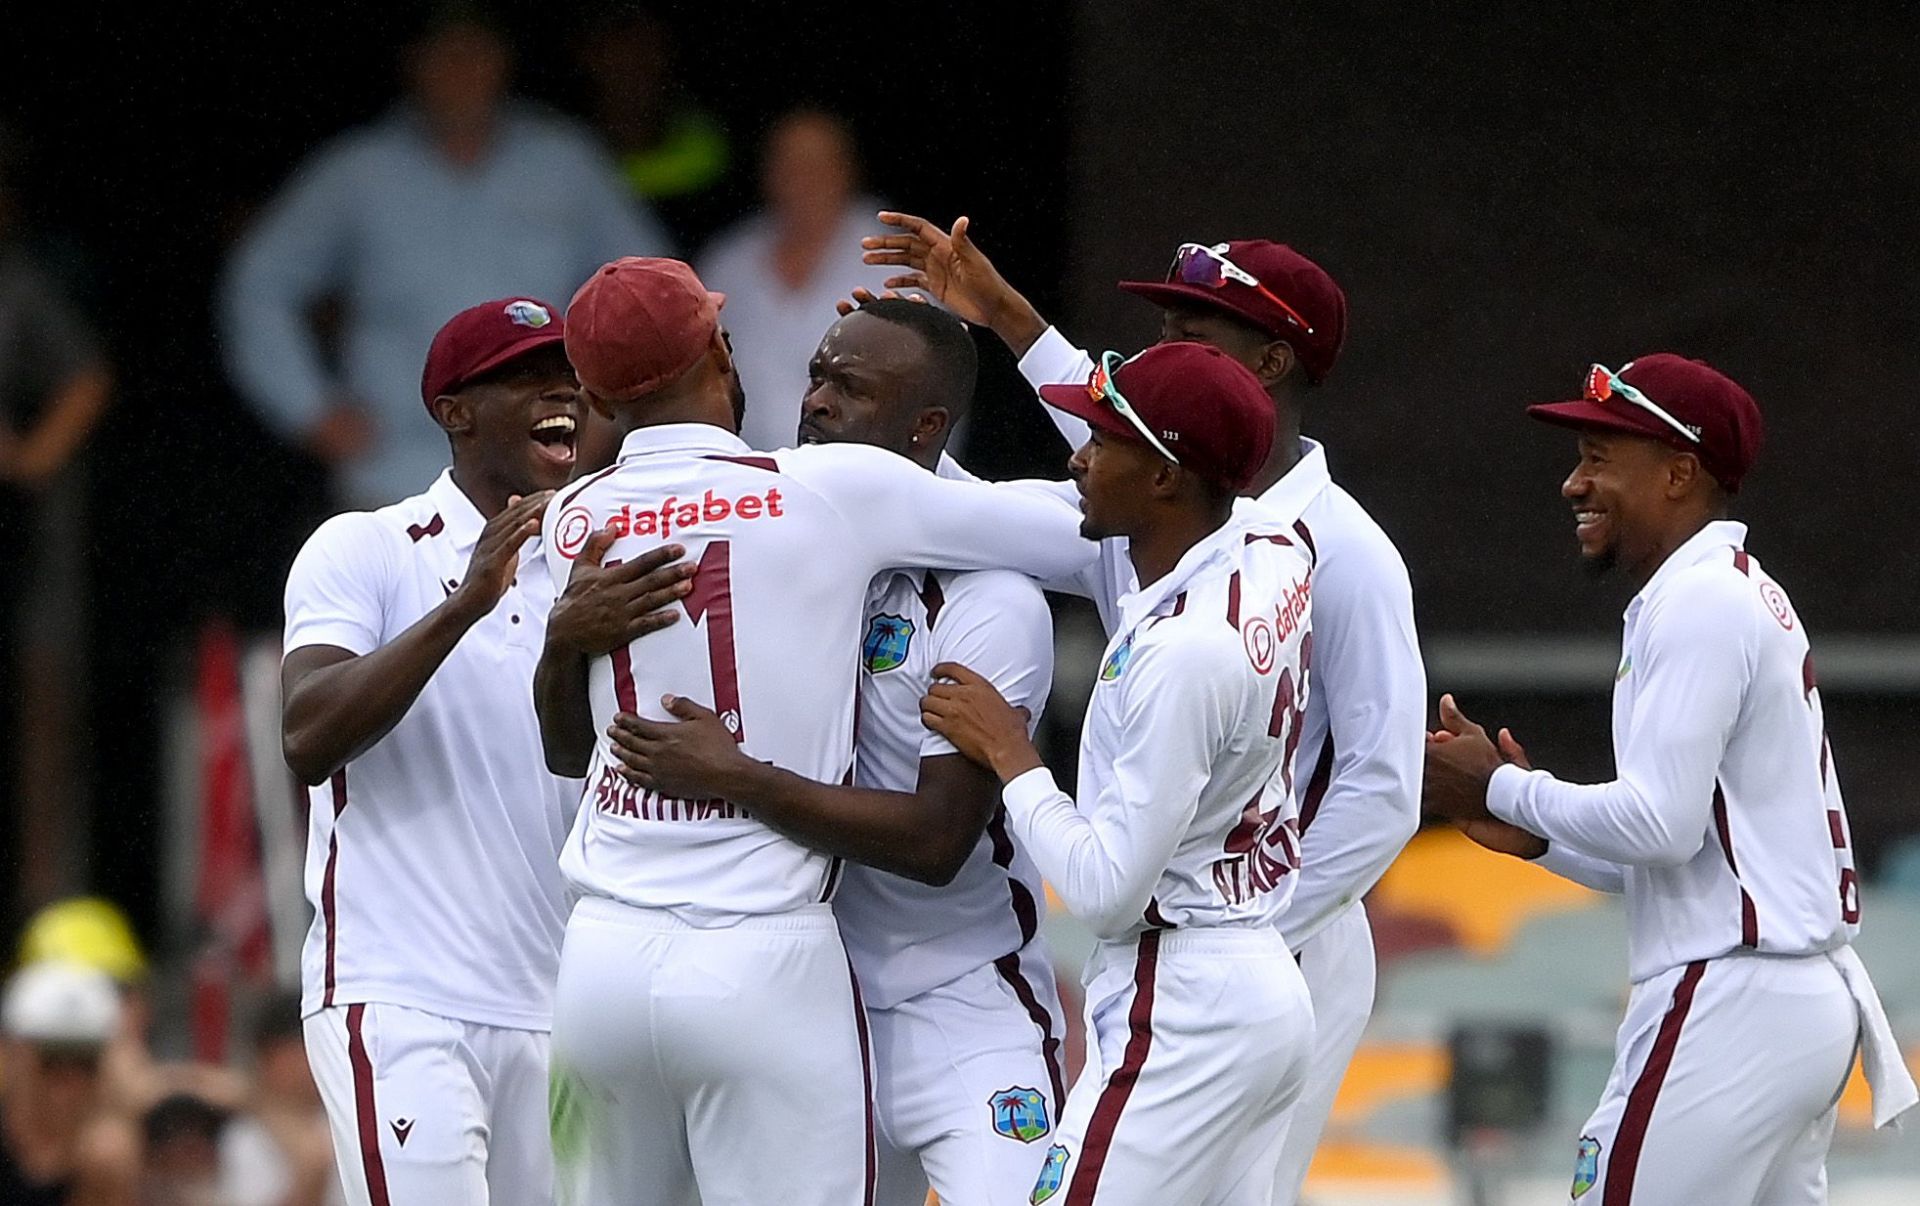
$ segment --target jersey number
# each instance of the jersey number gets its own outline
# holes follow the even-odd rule
[[[704,623],[714,695],[714,707],[736,742],[744,740],[737,666],[730,574],[730,541],[719,540],[708,543],[697,567],[691,591],[682,602],[689,619],[696,624]],[[617,701],[623,711],[637,712],[630,646],[614,650],[612,657]]]

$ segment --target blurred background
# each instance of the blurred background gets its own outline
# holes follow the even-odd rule
[[[166,1202],[224,1176],[230,1202],[327,1201],[324,1142],[284,997],[307,918],[298,883],[304,822],[277,752],[277,631],[285,566],[321,517],[423,489],[445,448],[409,399],[431,331],[458,307],[513,291],[563,302],[592,266],[619,253],[679,253],[725,291],[762,446],[787,442],[809,352],[847,289],[877,280],[856,251],[879,203],[948,221],[961,212],[1004,272],[1082,344],[1133,350],[1154,338],[1159,317],[1112,282],[1159,275],[1177,243],[1263,236],[1295,244],[1344,285],[1353,315],[1346,352],[1306,418],[1339,479],[1381,522],[1410,564],[1431,685],[1520,734],[1537,761],[1575,779],[1608,776],[1608,693],[1626,592],[1580,574],[1558,489],[1570,442],[1519,417],[1525,402],[1569,396],[1587,364],[1668,349],[1708,359],[1752,389],[1768,416],[1768,446],[1739,503],[1754,552],[1789,586],[1814,635],[1825,705],[1866,883],[1863,949],[1910,1051],[1920,1052],[1920,815],[1911,790],[1920,707],[1920,569],[1887,510],[1920,451],[1912,382],[1920,379],[1920,16],[1910,4],[1518,7],[1059,0],[956,6],[249,4],[228,0],[120,11],[66,4],[0,39],[0,743],[0,964],[79,959],[112,978],[110,996],[76,985],[108,1054],[94,1061],[14,1032],[0,1064],[0,1132],[12,1161],[76,1160]],[[1626,981],[1616,908],[1532,868],[1477,855],[1443,832],[1423,832],[1370,900],[1383,961],[1380,1005],[1309,1187],[1317,1203],[1531,1200],[1563,1191],[1578,1125],[1602,1084]],[[1061,472],[1065,454],[997,340],[983,334],[981,398],[962,459],[985,476]],[[1868,1132],[1856,1085],[1834,1150],[1835,1203],[1912,1202],[1920,1191],[1920,1143]],[[1060,604],[1061,669],[1048,754],[1066,770],[1100,635],[1084,610]],[[1070,979],[1085,937],[1056,922],[1056,948]]]

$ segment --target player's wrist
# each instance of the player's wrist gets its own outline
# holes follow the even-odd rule
[[[1031,742],[1023,737],[1019,742],[1006,742],[989,752],[989,765],[1003,785],[1045,764]]]
[[[1017,358],[1025,356],[1045,333],[1050,325],[1023,295],[1009,290],[1010,295],[994,307],[991,328],[1007,345]]]

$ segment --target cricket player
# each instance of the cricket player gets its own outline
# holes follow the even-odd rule
[[[1163,281],[1123,281],[1120,287],[1162,308],[1162,342],[1195,341],[1219,348],[1254,372],[1268,392],[1278,428],[1271,451],[1247,487],[1248,494],[1300,527],[1315,552],[1313,677],[1295,783],[1305,860],[1292,899],[1278,922],[1306,977],[1314,1002],[1317,1030],[1307,1083],[1290,1125],[1276,1177],[1276,1206],[1296,1201],[1337,1091],[1373,1008],[1376,970],[1371,932],[1361,902],[1416,829],[1426,690],[1407,570],[1393,543],[1361,506],[1330,477],[1325,448],[1299,435],[1304,404],[1333,368],[1345,338],[1348,308],[1340,287],[1320,266],[1285,245],[1252,239],[1215,245],[1188,242],[1177,249]],[[889,286],[923,288],[963,316],[991,326],[1019,358],[1020,371],[1036,386],[1085,380],[1093,364],[1003,278],[970,238],[964,216],[947,232],[912,214],[882,213],[881,219],[904,233],[865,239],[869,261],[902,268]],[[1123,542],[1112,542],[1091,590],[1110,633],[1115,628],[1114,599],[1134,586]],[[1085,441],[1086,424],[1057,407],[1048,412],[1071,445]]]
[[[535,298],[500,298],[456,314],[435,336],[423,371],[422,402],[451,442],[452,464],[424,493],[376,511],[341,514],[321,525],[298,554],[286,585],[283,733],[285,760],[311,791],[305,890],[316,912],[303,952],[303,1009],[309,1058],[331,1122],[343,1186],[355,1204],[550,1202],[552,1175],[546,1121],[548,1035],[567,893],[556,862],[580,789],[546,771],[530,691],[554,594],[534,541],[542,505],[570,473],[580,404],[557,311]],[[676,590],[683,575],[648,558],[576,595],[578,619],[556,615],[554,640],[610,649],[653,627],[651,590]],[[613,618],[585,614],[612,599]]]
[[[1300,855],[1290,773],[1309,693],[1310,555],[1293,533],[1233,504],[1270,452],[1274,409],[1255,376],[1216,348],[1171,342],[1124,362],[1113,352],[1084,386],[1046,386],[1041,398],[1088,421],[1092,434],[1069,462],[1084,503],[1083,533],[1093,538],[1125,537],[1141,588],[1124,597],[1083,725],[1077,802],[1058,789],[1032,746],[1023,716],[968,667],[944,664],[923,706],[925,723],[999,777],[1011,828],[1067,907],[1103,940],[1085,969],[1088,1058],[1029,1202],[1176,1203],[1266,1206],[1288,1111],[1302,1086],[1314,1026],[1307,987],[1274,922],[1294,885]]]
[[[1634,586],[1613,699],[1614,781],[1581,786],[1532,768],[1507,729],[1495,743],[1443,696],[1442,726],[1428,746],[1424,803],[1491,847],[1533,859],[1580,884],[1626,895],[1632,988],[1607,1089],[1579,1139],[1570,1197],[1586,1206],[1809,1206],[1827,1201],[1824,1161],[1856,1048],[1873,1089],[1875,1124],[1885,1125],[1917,1100],[1875,992],[1850,943],[1860,924],[1858,884],[1805,626],[1783,589],[1746,547],[1747,528],[1726,515],[1762,444],[1762,415],[1746,390],[1703,362],[1660,352],[1614,370],[1592,366],[1581,399],[1530,407],[1531,416],[1579,432],[1579,461],[1563,485],[1583,558],[1596,570],[1618,569]]]
[[[942,662],[965,662],[1037,724],[1054,676],[1051,613],[1034,581],[1006,571],[953,572],[885,570],[867,591],[853,787],[809,780],[747,756],[714,714],[682,697],[671,710],[686,723],[656,723],[623,714],[616,719],[615,750],[643,786],[672,795],[727,798],[806,846],[851,860],[833,908],[861,985],[873,1045],[880,1206],[923,1206],[930,1183],[946,1206],[987,1206],[1026,1199],[1042,1166],[1064,1093],[1059,1047],[1065,1030],[1050,960],[1038,932],[1046,907],[1039,875],[1007,828],[997,779],[922,725],[920,704]],[[869,444],[933,470],[971,401],[977,369],[974,345],[962,321],[933,306],[886,298],[870,302],[832,326],[812,359],[798,442]]]
[[[673,540],[697,567],[678,622],[644,644],[593,660],[549,646],[535,684],[551,766],[588,772],[588,792],[561,861],[581,899],[568,923],[557,991],[553,1136],[563,1194],[576,1203],[659,1202],[853,1204],[873,1201],[875,1162],[866,1056],[870,1041],[856,983],[829,906],[845,875],[841,857],[792,836],[753,804],[727,796],[685,797],[632,782],[602,737],[619,712],[665,721],[683,696],[709,710],[746,755],[819,783],[847,783],[853,771],[855,699],[867,590],[880,571],[899,566],[1007,567],[1045,578],[1075,573],[1095,556],[1070,506],[1029,491],[942,480],[892,451],[829,444],[756,454],[735,435],[742,399],[714,296],[680,261],[628,259],[605,266],[577,294],[566,340],[589,399],[625,433],[613,468],[556,496],[544,523],[547,564],[559,583],[596,532],[613,526],[608,562]],[[864,395],[873,369],[853,337],[890,335],[872,316],[848,331],[844,359],[825,367],[849,394]]]

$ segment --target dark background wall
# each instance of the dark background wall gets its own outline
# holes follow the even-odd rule
[[[1914,234],[1920,215],[1920,9],[1908,4],[1435,5],[1364,0],[1336,5],[1111,0],[1076,6],[1070,312],[1084,338],[1130,349],[1154,337],[1153,310],[1111,288],[1119,276],[1160,274],[1178,242],[1264,236],[1294,244],[1330,269],[1350,297],[1351,332],[1344,358],[1309,413],[1308,430],[1330,442],[1335,473],[1376,515],[1408,555],[1425,631],[1612,631],[1622,600],[1586,589],[1572,559],[1571,524],[1554,491],[1571,463],[1571,438],[1521,418],[1524,403],[1576,396],[1585,365],[1668,349],[1709,360],[1750,388],[1768,418],[1768,447],[1740,502],[1755,554],[1784,580],[1817,633],[1919,630],[1920,560],[1905,550],[1896,510],[1920,450],[1920,259]]]

